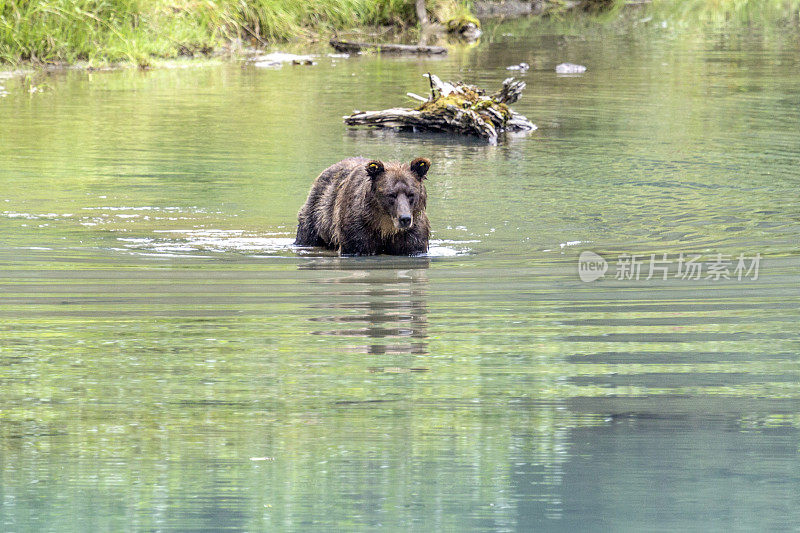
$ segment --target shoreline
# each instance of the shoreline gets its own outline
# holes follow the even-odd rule
[[[328,40],[332,36],[357,36],[364,41],[386,42],[386,38],[405,36],[405,42],[413,42],[437,27],[441,32],[453,21],[474,21],[479,27],[479,20],[513,18],[529,15],[545,15],[554,11],[565,12],[581,4],[579,0],[558,1],[552,0],[426,0],[426,19],[422,25],[412,2],[405,0],[360,0],[344,5],[336,0],[311,0],[301,3],[287,4],[272,0],[209,0],[204,6],[160,0],[141,5],[129,0],[111,0],[111,7],[98,8],[88,0],[41,0],[35,8],[20,0],[11,0],[0,12],[0,72],[19,69],[41,71],[70,69],[99,70],[137,67],[143,69],[153,68],[159,61],[192,58],[234,57],[267,51],[276,47],[286,50]],[[581,0],[588,4],[604,0]],[[607,0],[613,3],[627,0]]]
[[[7,70],[19,67],[37,69],[85,64],[95,67],[133,63],[146,69],[156,60],[236,54],[251,48],[263,50],[276,46],[287,47],[300,43],[306,45],[337,35],[359,35],[379,41],[389,33],[416,30],[419,26],[413,3],[406,0],[355,0],[344,3],[339,0],[309,0],[305,2],[286,2],[282,0],[210,0],[201,3],[178,0],[154,0],[147,2],[132,0],[112,0],[99,4],[91,0],[41,0],[37,2],[11,0],[0,6],[0,67]],[[447,22],[472,17],[465,0],[427,0],[427,21],[445,27]]]
[[[142,30],[141,34],[102,41],[110,35],[94,35],[91,52],[85,52],[88,43],[71,34],[73,50],[64,44],[48,58],[43,59],[32,53],[27,57],[22,40],[14,40],[16,49],[8,44],[15,30],[10,26],[7,9],[0,11],[0,79],[35,73],[63,72],[72,70],[89,72],[134,69],[148,70],[183,63],[207,63],[211,61],[245,61],[251,57],[277,51],[306,54],[326,43],[331,36],[386,43],[415,42],[427,33],[420,29],[414,14],[391,11],[382,14],[384,24],[371,24],[361,20],[348,20],[346,24],[322,18],[314,23],[301,19],[294,27],[295,33],[283,37],[271,30],[262,27],[261,33],[271,32],[271,36],[264,38],[244,24],[240,27],[222,26],[195,27],[193,22],[183,29],[203,30],[207,33],[185,37],[183,41],[172,37],[166,29],[156,26]],[[762,23],[777,23],[796,28],[800,27],[800,0],[787,0],[787,4],[779,6],[772,2],[760,9],[757,0],[745,0],[743,7],[728,0],[717,6],[710,6],[706,0],[685,0],[692,8],[678,13],[663,0],[608,0],[603,10],[587,7],[600,4],[603,0],[567,0],[558,2],[551,0],[478,0],[469,3],[470,11],[461,0],[428,0],[429,8],[438,1],[450,6],[450,11],[439,11],[430,27],[438,27],[440,33],[427,34],[445,37],[441,21],[447,17],[471,17],[486,22],[528,18],[543,21],[579,21],[579,25],[603,24],[627,20],[635,24],[643,24],[651,20],[660,20],[665,29],[668,19],[672,28],[705,30],[741,26],[757,27]],[[54,26],[48,29],[68,34],[75,28]],[[85,14],[100,26],[103,21],[91,13]],[[335,0],[314,0],[313,4],[328,5]],[[68,0],[43,0],[44,3],[66,2]],[[18,31],[26,30],[18,19]],[[159,42],[149,46],[148,38]],[[230,0],[214,0],[221,3]]]

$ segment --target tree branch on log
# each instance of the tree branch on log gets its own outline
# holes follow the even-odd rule
[[[516,80],[512,77],[511,77],[504,80],[501,90],[493,94],[491,98],[495,100],[506,104],[510,104],[514,103],[518,100],[526,86],[525,82],[521,80]]]

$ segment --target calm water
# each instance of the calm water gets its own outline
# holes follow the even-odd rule
[[[228,64],[134,72],[72,73],[0,80],[8,95],[0,98],[0,531],[224,530],[565,530],[796,530],[800,521],[800,199],[799,38],[795,30],[704,35],[659,30],[562,32],[519,21],[490,28],[479,46],[454,50],[447,59],[319,58],[317,66],[264,69]],[[424,258],[345,258],[297,252],[290,247],[298,210],[314,177],[329,164],[351,155],[406,160],[423,155],[434,161],[427,190],[436,247]],[[345,130],[340,117],[354,110],[405,105],[405,91],[426,92],[425,71],[494,88],[509,74],[505,66],[528,61],[527,90],[515,108],[540,125],[538,132],[491,147],[469,139]],[[605,278],[587,283],[579,278],[578,255],[592,250],[609,261]],[[682,279],[677,270],[679,256],[701,255],[702,279]],[[565,60],[589,66],[583,76],[556,76],[552,67]],[[729,261],[728,279],[706,279],[716,254]],[[624,276],[624,254],[642,254],[641,277]],[[648,280],[651,252],[669,267]],[[740,255],[759,271],[734,272]]]

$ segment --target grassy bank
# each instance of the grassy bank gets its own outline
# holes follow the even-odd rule
[[[412,0],[0,0],[0,63],[12,64],[28,62],[41,64],[87,62],[91,64],[125,62],[147,65],[154,58],[172,58],[181,55],[207,54],[231,43],[241,43],[264,46],[276,42],[328,35],[331,31],[352,29],[367,26],[415,26],[417,21]],[[638,8],[643,13],[689,25],[708,24],[749,23],[760,21],[798,20],[800,12],[800,0],[653,0],[650,5]],[[427,4],[433,20],[444,22],[449,13],[462,13],[472,4],[472,0],[428,0]],[[631,0],[586,0],[590,4],[603,6],[604,18],[626,9]],[[563,0],[544,0],[552,3],[551,15],[558,16]]]
[[[405,0],[77,0],[0,0],[0,61],[11,63],[26,61],[45,63],[86,61],[93,62],[133,61],[144,65],[153,57],[171,57],[212,51],[229,42],[246,41],[262,45],[272,42],[306,37],[315,33],[361,26],[410,24],[415,19],[413,5]]]

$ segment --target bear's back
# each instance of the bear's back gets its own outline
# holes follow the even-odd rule
[[[309,231],[301,231],[297,243],[309,245],[319,244],[332,247],[338,246],[336,213],[337,203],[341,204],[344,199],[339,196],[350,196],[342,193],[346,190],[351,191],[366,179],[366,172],[359,173],[357,169],[364,169],[369,161],[362,157],[353,157],[341,161],[327,168],[318,176],[313,184],[307,201],[300,213],[301,226]]]

